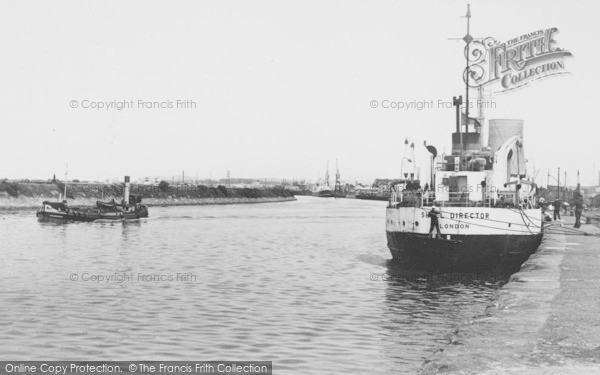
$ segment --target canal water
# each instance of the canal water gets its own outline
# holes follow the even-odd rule
[[[0,352],[5,359],[18,360],[44,359],[49,360],[272,360],[275,374],[391,374],[417,371],[433,352],[451,343],[457,327],[485,310],[504,281],[492,275],[407,274],[391,262],[385,236],[385,202],[301,197],[296,202],[238,205],[167,207],[151,207],[150,218],[135,222],[58,224],[37,222],[34,211],[0,212]]]

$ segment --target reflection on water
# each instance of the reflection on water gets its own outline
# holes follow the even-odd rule
[[[475,276],[454,278],[447,275],[414,276],[398,268],[387,251],[384,226],[385,202],[300,197],[297,202],[252,205],[168,207],[151,208],[150,218],[132,222],[51,224],[37,222],[34,212],[2,213],[0,271],[5,277],[0,286],[0,336],[9,338],[0,342],[0,351],[9,359],[39,359],[128,360],[134,358],[175,359],[272,360],[277,374],[393,373],[415,371],[430,354],[449,341],[457,325],[482,312],[503,280]]]
[[[390,368],[389,373],[396,371],[417,370],[424,359],[438,349],[454,342],[454,335],[459,325],[477,315],[482,314],[498,288],[507,281],[506,276],[493,274],[446,274],[421,271],[407,271],[394,262],[388,261],[385,277],[387,281],[386,294],[386,308],[383,315],[386,332],[386,356],[393,360],[394,368]]]

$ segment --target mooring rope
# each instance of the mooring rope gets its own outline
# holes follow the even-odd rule
[[[479,218],[480,220],[484,220],[494,222],[505,224],[509,224],[519,226],[523,226],[527,228],[531,227],[524,222],[523,224],[522,224],[505,221],[486,218]],[[467,223],[475,225],[480,225],[471,222],[445,217],[444,219],[454,220],[455,221]],[[454,212],[440,210],[439,213],[453,214]],[[520,211],[516,211],[516,212],[521,214],[521,216],[525,216],[529,218],[529,216],[519,212]],[[430,212],[421,207],[418,207],[422,210],[426,212]],[[535,223],[531,222],[534,226],[539,227]],[[501,228],[496,228],[497,229],[503,229]],[[495,227],[489,227],[491,228],[495,228]]]
[[[568,227],[564,227],[554,223],[550,224],[545,224],[544,228],[549,229],[548,233],[551,234],[576,235],[585,236],[600,236],[600,233],[592,233],[588,232],[575,228]]]
[[[459,223],[463,223],[476,226],[490,229],[494,229],[504,231],[514,232],[523,234],[527,232],[521,230],[517,230],[506,228],[500,228],[477,223],[450,218],[443,218],[446,219],[451,220]],[[485,220],[502,223],[520,226],[525,226],[528,230],[530,234],[535,235],[527,225],[523,224],[495,220],[489,219],[481,218],[481,220]],[[441,213],[452,213],[447,211],[438,211]],[[424,211],[428,211],[419,206],[419,208]]]
[[[535,235],[535,233],[531,230],[531,226],[526,223],[525,218],[535,227],[538,227],[533,220],[539,220],[541,225],[546,233],[553,234],[575,235],[588,236],[600,236],[600,233],[592,233],[574,228],[564,227],[557,224],[545,224],[543,220],[534,218],[526,214],[521,210],[508,207],[509,210],[520,214],[523,224],[486,218],[477,218],[480,220],[484,220],[498,223],[514,225],[521,227],[525,227],[530,234]],[[467,224],[485,228],[520,233],[525,233],[525,231],[506,228],[501,228],[448,217],[443,218],[454,222]],[[449,212],[451,211],[440,210],[439,213],[452,214],[456,212]],[[404,219],[410,224],[415,226],[415,222],[410,220]],[[430,212],[422,207],[417,207],[425,212]]]

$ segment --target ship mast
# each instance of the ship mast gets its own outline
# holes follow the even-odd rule
[[[470,9],[470,4],[467,4],[467,12],[466,16],[467,20],[467,33],[463,40],[467,43],[466,64],[466,91],[465,104],[466,106],[465,111],[466,119],[465,132],[469,133],[468,132],[469,118],[469,86],[470,70],[469,61],[470,47],[470,43],[473,39],[470,34],[470,20],[471,16]]]
[[[462,111],[462,96],[457,97],[453,97],[453,105],[456,106],[457,114],[457,132],[460,138],[459,159],[462,156],[465,146],[462,135],[463,131],[462,128],[463,122],[465,127],[465,133],[468,133],[469,119],[469,93],[470,71],[469,59],[470,51],[470,44],[474,38],[470,34],[470,21],[471,15],[469,3],[467,6],[467,13],[465,17],[467,18],[467,34],[462,39],[466,44],[466,52],[465,56],[466,60],[465,94],[465,110],[464,117],[461,115]],[[449,38],[456,40],[461,38]]]

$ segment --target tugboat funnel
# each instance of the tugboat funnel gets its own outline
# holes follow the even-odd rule
[[[129,204],[130,186],[130,176],[125,176],[124,181],[125,186],[124,187],[123,200],[123,204],[125,205]]]

